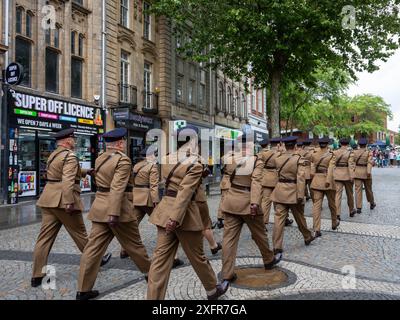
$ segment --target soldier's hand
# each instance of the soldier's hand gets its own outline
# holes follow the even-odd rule
[[[76,211],[74,205],[75,204],[67,204],[65,209],[68,214],[72,214]]]
[[[298,204],[302,204],[304,200],[304,198],[298,198],[297,200]]]
[[[92,168],[87,171],[87,175],[93,176],[95,173],[95,169]]]
[[[202,177],[205,178],[209,176],[211,172],[209,168],[207,166],[203,171]]]
[[[159,203],[158,202],[154,202],[153,205],[154,208],[156,208],[156,207]]]
[[[176,221],[169,219],[169,220],[166,225],[166,233],[168,234],[175,231],[177,226],[177,221]]]
[[[251,204],[250,209],[250,214],[253,219],[254,219],[257,214],[259,209],[259,205],[257,204]]]
[[[108,221],[108,223],[110,227],[115,228],[119,223],[119,216],[116,216],[110,215]]]
[[[329,188],[330,187],[330,183],[328,182],[326,182],[325,185],[326,188]]]
[[[371,178],[371,174],[369,174],[371,173],[367,174],[367,178],[370,179]]]

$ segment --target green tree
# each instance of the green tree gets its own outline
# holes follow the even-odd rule
[[[155,0],[153,8],[155,13],[172,18],[177,33],[190,32],[190,39],[183,47],[191,58],[197,61],[211,61],[214,67],[218,66],[227,76],[239,80],[243,77],[253,78],[260,87],[270,88],[270,127],[273,135],[279,135],[280,91],[282,83],[286,80],[297,81],[302,80],[317,69],[321,60],[340,65],[354,77],[355,72],[366,70],[370,72],[379,69],[375,63],[379,60],[387,60],[399,46],[396,36],[400,31],[400,21],[397,10],[400,0],[317,0],[283,0],[279,1],[265,0]],[[349,12],[354,9],[355,19],[349,18]]]
[[[293,129],[299,121],[299,111],[307,106],[308,104],[317,103],[322,100],[325,100],[333,104],[337,103],[340,96],[344,94],[349,85],[352,81],[350,75],[345,71],[341,69],[332,67],[327,67],[316,70],[317,71],[309,76],[309,81],[289,82],[286,84],[282,90],[281,99],[281,119],[286,125],[284,131],[293,133]]]

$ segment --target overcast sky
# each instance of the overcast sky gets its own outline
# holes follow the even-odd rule
[[[348,93],[352,96],[359,94],[369,93],[381,96],[391,107],[393,114],[393,120],[388,122],[388,129],[397,131],[400,124],[400,50],[385,63],[380,63],[381,69],[371,74],[367,72],[358,74],[359,81],[355,85],[351,86]]]

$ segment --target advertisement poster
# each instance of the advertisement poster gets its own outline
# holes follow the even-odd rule
[[[19,198],[20,197],[36,196],[36,171],[20,171],[18,175],[19,194]]]
[[[81,178],[80,186],[82,191],[91,191],[91,176],[87,175],[87,176],[82,179]]]

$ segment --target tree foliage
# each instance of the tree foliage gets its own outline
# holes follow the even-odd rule
[[[155,0],[153,8],[155,13],[172,18],[177,33],[190,32],[190,41],[186,41],[185,48],[191,58],[198,61],[212,61],[212,65],[219,68],[232,79],[240,80],[244,77],[253,78],[258,85],[270,89],[270,125],[273,135],[279,135],[280,92],[282,83],[289,79],[295,82],[302,81],[317,70],[321,61],[339,65],[355,78],[355,73],[366,70],[370,72],[378,69],[376,62],[380,60],[386,61],[399,46],[397,36],[400,31],[400,22],[398,11],[400,0],[285,0],[278,1],[267,0]],[[350,25],[346,9],[348,5],[354,6],[356,24]]]

